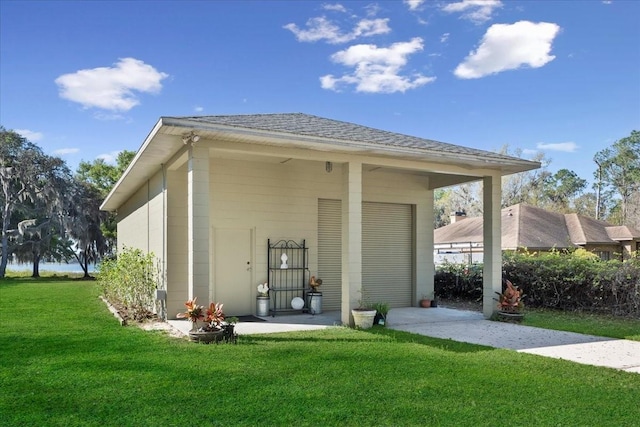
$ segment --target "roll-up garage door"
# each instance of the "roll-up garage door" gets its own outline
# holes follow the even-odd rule
[[[411,205],[363,202],[362,250],[363,286],[366,298],[371,302],[387,302],[392,307],[406,307],[412,305],[412,296],[414,269],[413,264],[413,222]]]
[[[406,307],[412,305],[414,268],[413,263],[413,211],[411,205],[365,202],[363,206],[363,239],[362,248],[363,286],[365,290],[365,297],[371,302],[387,302],[392,307]],[[341,303],[341,202],[337,200],[319,199],[318,204],[318,276],[323,279],[323,310],[339,310]]]
[[[322,279],[323,283],[319,289],[322,291],[323,295],[322,307],[324,311],[341,310],[341,200],[318,199],[318,277]]]

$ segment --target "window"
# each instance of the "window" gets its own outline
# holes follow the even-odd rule
[[[595,254],[599,256],[601,260],[605,261],[609,261],[611,258],[611,252],[607,251],[595,251]]]

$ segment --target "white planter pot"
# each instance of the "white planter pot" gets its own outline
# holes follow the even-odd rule
[[[372,327],[375,316],[377,311],[375,310],[362,310],[352,309],[352,315],[354,319],[354,325],[361,329],[368,329]]]
[[[321,292],[310,292],[306,295],[308,296],[308,300],[309,312],[314,315],[317,314],[322,314],[322,299],[323,297]]]
[[[262,316],[264,317],[269,316],[269,311],[270,297],[266,297],[258,296],[256,302],[256,315],[258,316]]]

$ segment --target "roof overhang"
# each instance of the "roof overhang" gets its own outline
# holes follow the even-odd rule
[[[415,168],[416,163],[424,162],[432,164],[456,165],[466,170],[476,170],[480,169],[499,171],[502,176],[539,168],[541,163],[510,157],[497,158],[492,153],[482,154],[450,153],[422,148],[394,146],[343,139],[326,138],[208,123],[191,120],[187,118],[161,117],[146,138],[132,161],[101,205],[102,210],[115,211],[145,182],[171,161],[179,153],[186,148],[182,138],[193,131],[200,136],[202,140],[225,141],[231,143],[240,143],[271,147],[311,150],[317,153],[329,153],[354,154],[371,157],[410,161]],[[461,182],[470,180],[466,177]]]

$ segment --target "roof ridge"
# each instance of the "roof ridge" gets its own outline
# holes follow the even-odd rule
[[[565,225],[569,231],[569,235],[573,242],[574,243],[583,244],[587,244],[587,238],[582,221],[581,220],[581,215],[574,213],[564,213]],[[576,228],[571,228],[569,222],[574,222],[579,226]],[[573,230],[579,235],[577,236],[571,236],[571,230]],[[581,240],[577,241],[578,236]]]

